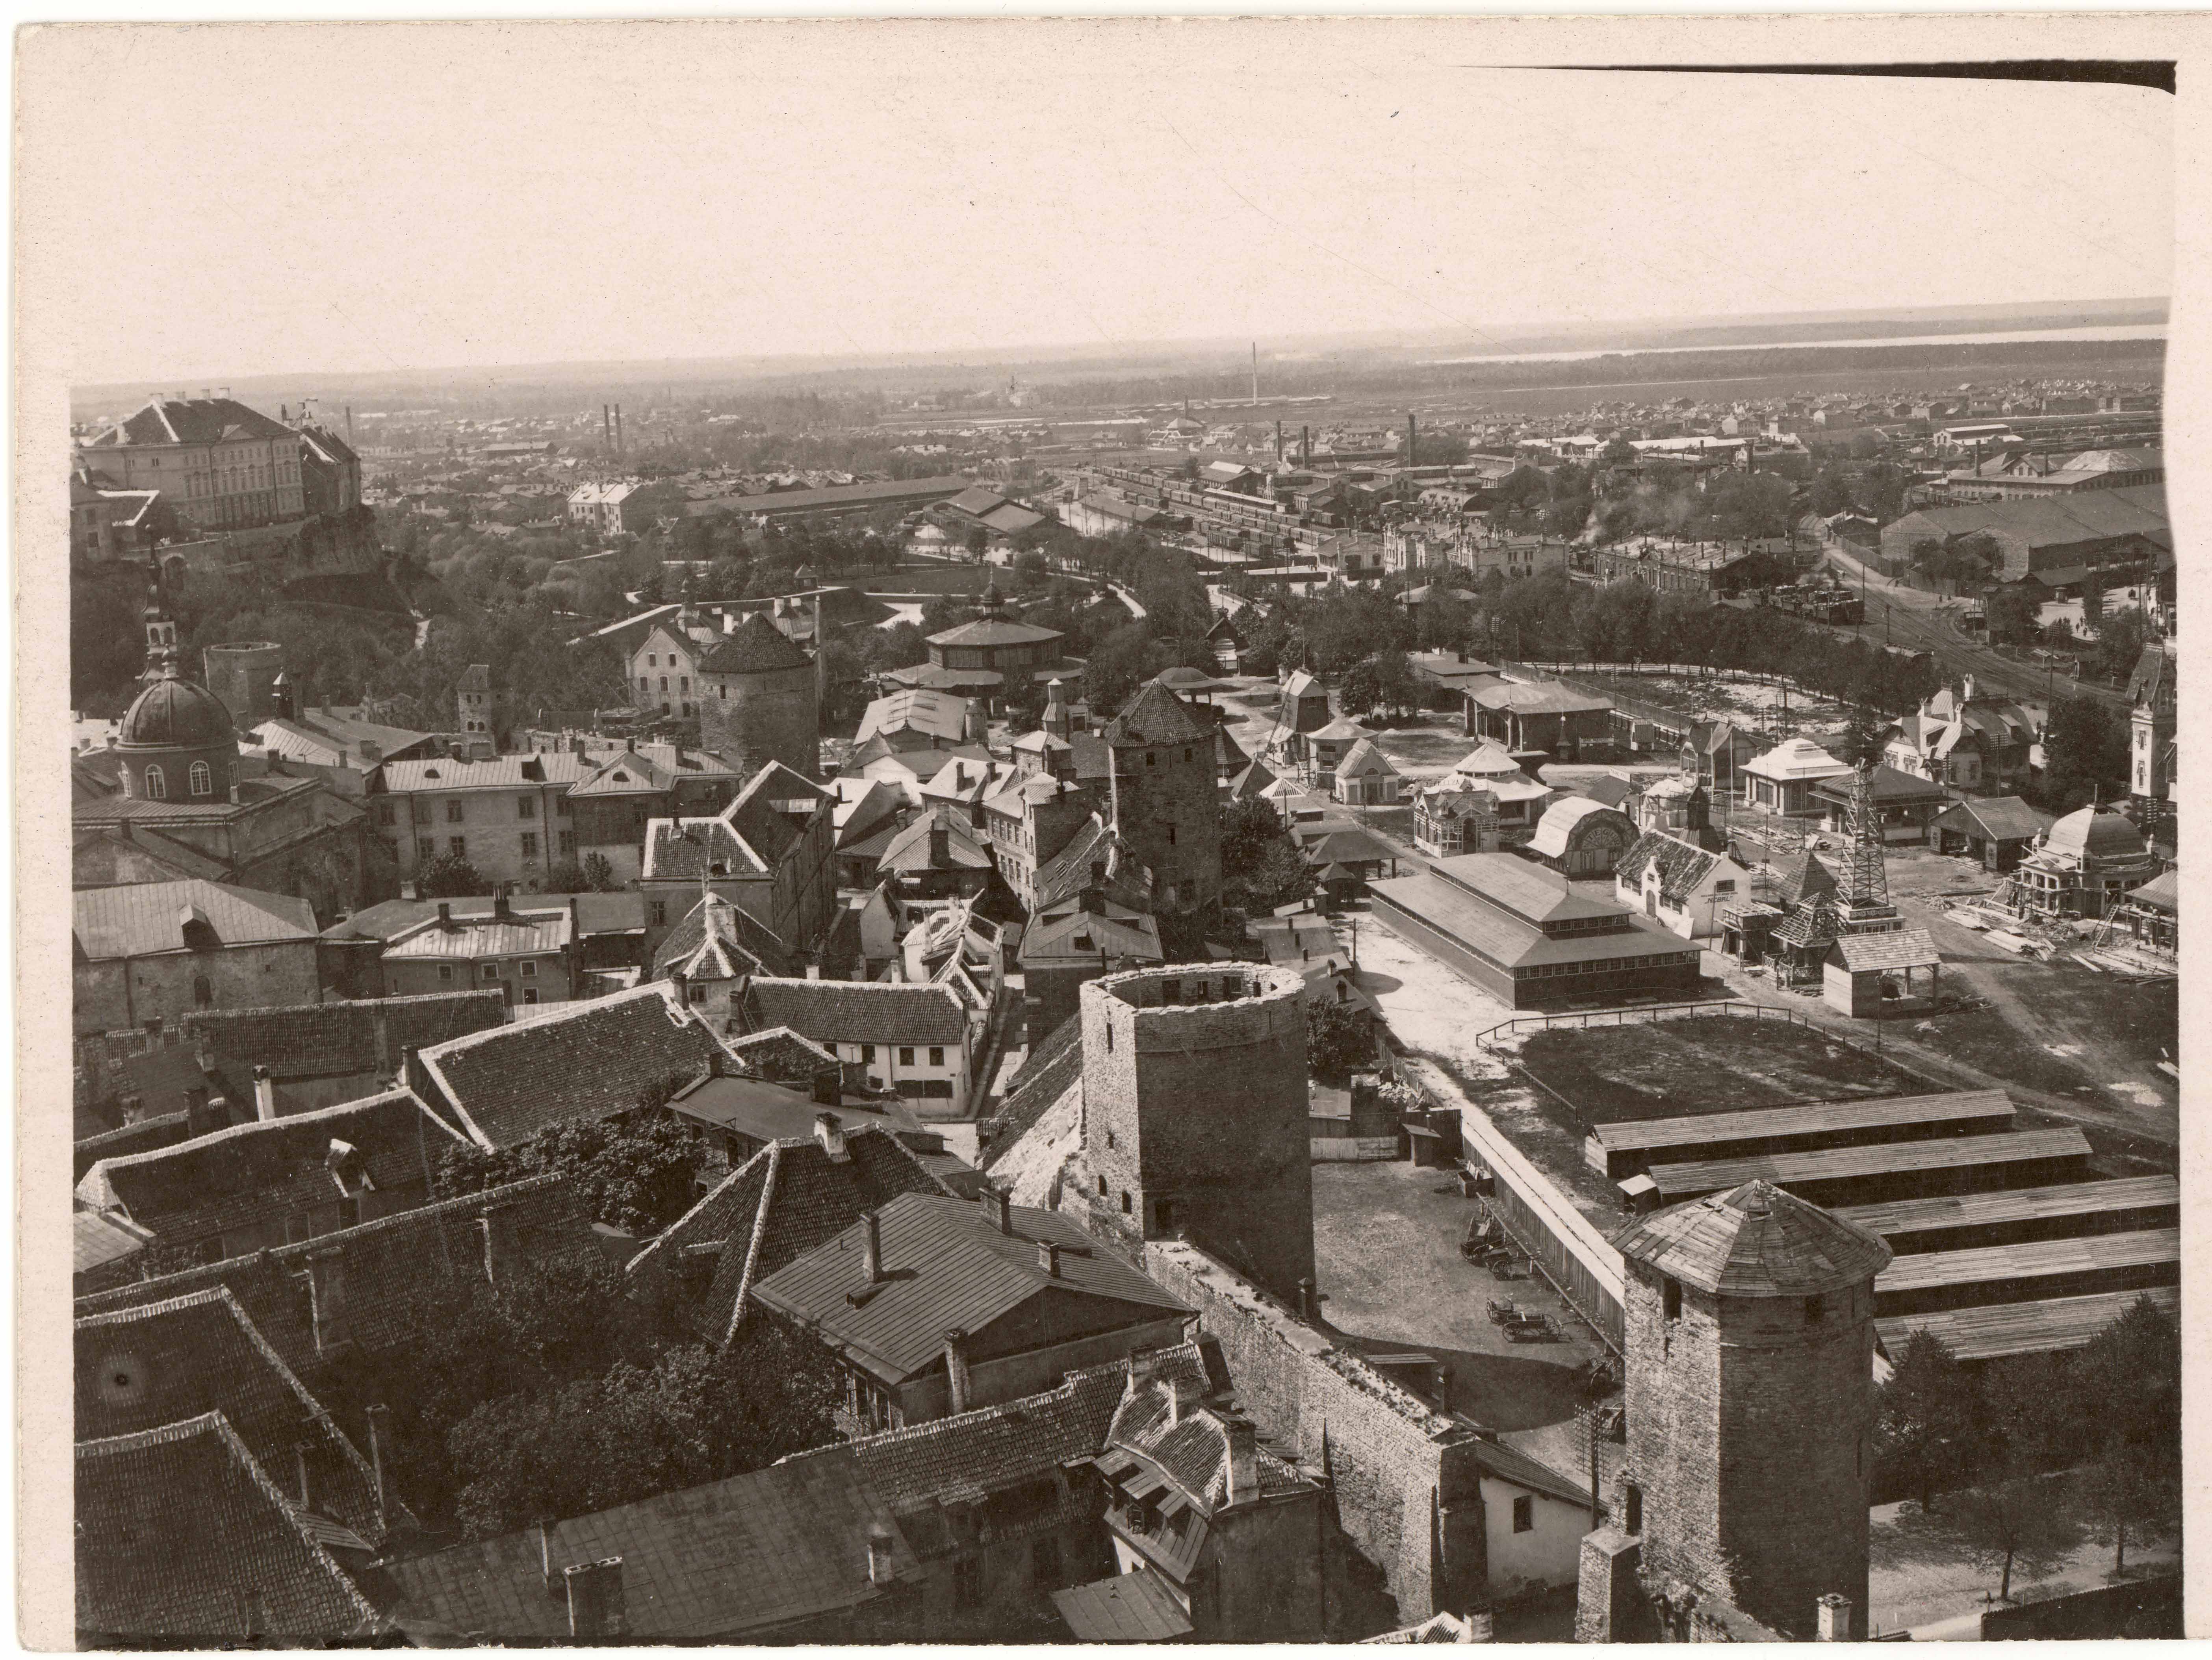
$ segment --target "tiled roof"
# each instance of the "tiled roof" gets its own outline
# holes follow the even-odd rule
[[[774,978],[764,977],[753,980],[747,994],[747,1024],[754,1029],[785,1025],[818,1043],[957,1045],[966,1033],[967,1015],[956,992],[945,985]]]
[[[1071,837],[1062,850],[1037,868],[1035,885],[1040,910],[1080,894],[1090,884],[1093,863],[1104,862],[1105,886],[1109,897],[1133,909],[1151,911],[1153,875],[1137,858],[1131,845],[1100,816],[1096,814]]]
[[[981,1161],[987,1171],[1082,1078],[1083,1057],[1080,1019],[1072,1014],[1033,1048],[1010,1083],[1004,1100],[994,1118],[991,1141],[982,1151]]]
[[[939,807],[918,818],[891,837],[878,856],[879,869],[898,873],[939,870],[994,869],[993,856],[967,823],[956,813]],[[945,861],[941,866],[935,861],[933,831],[941,827],[945,831]]]
[[[732,979],[765,972],[764,958],[751,947],[773,942],[772,958],[780,964],[782,958],[781,945],[747,913],[711,892],[702,898],[664,938],[653,962],[652,976],[663,980],[678,970],[691,978]]]
[[[217,1063],[241,1070],[264,1065],[276,1079],[396,1072],[405,1048],[422,1049],[506,1023],[507,1008],[499,990],[417,994],[378,999],[195,1013],[184,1021],[186,1045],[210,1049]]]
[[[579,1119],[601,1119],[631,1110],[647,1088],[672,1077],[696,1076],[719,1049],[714,1036],[702,1024],[671,1002],[668,987],[656,983],[595,1000],[552,1006],[544,1014],[422,1049],[417,1055],[439,1098],[429,1104],[454,1116],[469,1137],[489,1149],[512,1147],[556,1125]]]
[[[542,1540],[538,1529],[465,1544],[392,1566],[405,1614],[473,1643],[558,1644],[570,1641],[566,1604],[547,1592],[542,1552],[550,1554],[557,1586],[563,1568],[617,1556],[622,1560],[627,1644],[769,1639],[781,1627],[863,1604],[885,1593],[869,1578],[870,1531],[890,1534],[892,1578],[912,1585],[921,1572],[883,1500],[855,1471],[851,1447],[837,1446],[738,1476],[547,1525]]]
[[[323,1359],[316,1337],[308,1280],[310,1258],[336,1263],[344,1282],[343,1335],[363,1351],[375,1353],[415,1341],[417,1321],[429,1300],[441,1294],[483,1285],[484,1240],[480,1220],[488,1212],[500,1219],[516,1261],[529,1264],[569,1250],[595,1247],[578,1186],[561,1176],[549,1175],[438,1202],[307,1241],[86,1295],[76,1300],[80,1316],[161,1302],[191,1292],[226,1286],[256,1328],[295,1371],[313,1366]]]
[[[903,1194],[943,1194],[945,1189],[896,1135],[881,1128],[860,1127],[845,1134],[846,1159],[838,1162],[815,1140],[776,1140],[730,1175],[635,1257],[625,1271],[640,1280],[655,1273],[677,1276],[680,1307],[693,1328],[720,1341],[736,1331],[752,1285],[846,1228],[856,1216]],[[694,1248],[702,1248],[712,1262],[702,1270]]]
[[[862,1268],[862,1230],[857,1224],[756,1285],[751,1295],[763,1304],[797,1321],[890,1381],[913,1377],[940,1358],[948,1329],[976,1335],[1042,1293],[1072,1292],[1127,1306],[1123,1326],[1185,1311],[1184,1304],[1096,1243],[1078,1224],[1051,1211],[1013,1209],[1012,1232],[1003,1233],[990,1222],[987,1204],[916,1194],[895,1199],[877,1212],[884,1280],[857,1307],[848,1294],[867,1287]],[[1040,1244],[1061,1244],[1056,1279],[1039,1265]]]
[[[726,1044],[736,1067],[747,1074],[775,1081],[808,1079],[837,1066],[835,1055],[787,1027],[775,1027],[728,1041]]]
[[[1731,1296],[1813,1296],[1869,1281],[1891,1261],[1891,1250],[1879,1237],[1764,1180],[1753,1180],[1727,1192],[1713,1194],[1644,1218],[1614,1237],[1614,1245],[1626,1256],[1650,1264],[1668,1276],[1706,1292]]]
[[[92,1211],[79,1210],[72,1213],[72,1273],[80,1275],[120,1263],[144,1250],[149,1237],[122,1219]]]
[[[1793,907],[1804,899],[1836,892],[1838,887],[1833,873],[1812,850],[1807,849],[1775,862],[1776,903],[1784,908]]]
[[[276,1474],[260,1465],[219,1412],[140,1432],[77,1443],[75,1462],[76,1623],[81,1640],[90,1645],[159,1646],[243,1644],[254,1634],[303,1647],[370,1634],[382,1624],[377,1611],[343,1572],[289,1504]]]
[[[374,1192],[387,1195],[427,1189],[438,1154],[461,1143],[459,1135],[404,1089],[353,1102],[270,1121],[253,1120],[164,1147],[100,1158],[76,1185],[76,1198],[92,1209],[118,1211],[164,1241],[187,1243],[313,1213],[362,1192],[364,1176]]]
[[[642,874],[648,880],[696,880],[702,877],[724,877],[761,873],[769,868],[720,817],[651,819],[644,836]]]
[[[1168,687],[1155,680],[1145,683],[1106,727],[1103,736],[1109,746],[1190,744],[1210,739],[1211,727],[1199,720]]]
[[[195,879],[76,891],[74,897],[73,938],[76,948],[92,961],[143,957],[191,948],[184,931],[186,922],[204,922],[215,940],[222,946],[292,942],[317,936],[312,905],[303,899]]]
[[[167,1300],[80,1318],[74,1323],[75,1424],[80,1441],[134,1434],[206,1414],[221,1413],[258,1462],[299,1501],[299,1449],[307,1449],[311,1501],[300,1506],[338,1523],[373,1543],[383,1536],[387,1523],[379,1506],[371,1465],[254,1327],[227,1288],[216,1286]]]
[[[1662,832],[1650,830],[1642,833],[1616,865],[1615,876],[1620,884],[1641,888],[1647,871],[1656,866],[1659,873],[1661,898],[1670,906],[1678,908],[1713,869],[1720,855]]]
[[[805,653],[775,627],[764,613],[754,612],[722,636],[700,660],[696,668],[701,674],[744,674],[772,672],[807,666],[811,661]]]

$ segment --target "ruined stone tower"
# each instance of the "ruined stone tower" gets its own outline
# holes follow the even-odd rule
[[[1612,1524],[1584,1541],[1583,1610],[1577,1636],[1628,1639],[1639,1634],[1620,1605],[1632,1571],[1645,1603],[1644,1634],[1691,1636],[1733,1609],[1778,1633],[1809,1639],[1823,1621],[1849,1618],[1850,1636],[1863,1635],[1869,1567],[1868,1476],[1871,1461],[1873,1281],[1892,1255],[1881,1239],[1761,1180],[1644,1218],[1615,1239],[1624,1258],[1627,1450]],[[1593,1630],[1593,1578],[1610,1572],[1613,1615],[1610,1632]]]
[[[1081,1177],[1096,1229],[1132,1239],[1183,1237],[1291,1303],[1315,1271],[1303,979],[1296,971],[1240,964],[1195,964],[1108,975],[1079,988],[1084,1066]]]
[[[815,667],[805,651],[781,633],[765,616],[756,611],[713,645],[699,661],[701,747],[726,759],[747,780],[772,760],[812,781],[820,774],[817,686]]]

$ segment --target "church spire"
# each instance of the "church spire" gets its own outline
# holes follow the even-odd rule
[[[149,593],[143,615],[147,645],[146,663],[142,678],[148,681],[178,678],[179,674],[175,622],[167,614],[161,562],[157,555],[149,555],[148,563]]]

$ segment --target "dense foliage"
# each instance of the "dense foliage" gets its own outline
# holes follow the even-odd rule
[[[434,1192],[440,1198],[474,1193],[544,1173],[561,1172],[576,1187],[589,1213],[600,1223],[643,1231],[657,1231],[681,1216],[693,1203],[702,1149],[694,1131],[684,1120],[657,1108],[689,1079],[670,1079],[641,1098],[645,1109],[616,1120],[571,1122],[559,1126],[515,1147],[490,1152],[471,1146],[452,1147],[442,1155],[434,1176]]]

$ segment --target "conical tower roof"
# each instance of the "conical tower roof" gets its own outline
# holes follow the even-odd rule
[[[1868,1281],[1890,1262],[1892,1253],[1881,1238],[1763,1180],[1753,1180],[1734,1189],[1681,1204],[1638,1221],[1613,1241],[1621,1252],[1686,1285],[1727,1297],[1814,1296]]]
[[[805,652],[778,630],[763,613],[756,611],[719,641],[698,664],[700,672],[734,674],[767,672],[805,666],[810,660]]]

